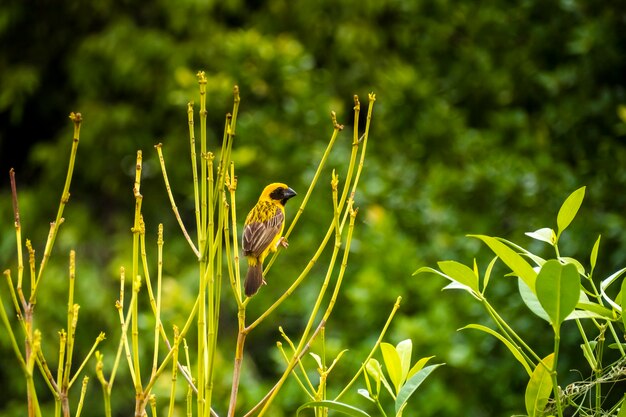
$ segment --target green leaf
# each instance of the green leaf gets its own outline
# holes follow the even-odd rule
[[[455,280],[451,277],[438,270],[428,267],[422,267],[417,270],[412,274],[413,276],[417,275],[421,273],[433,273],[441,276],[451,281],[451,284],[447,285],[444,289],[461,289],[469,293],[477,299],[477,296],[472,289],[468,286],[462,284]]]
[[[375,401],[370,395],[367,389],[359,388],[356,392],[370,401],[373,402],[375,402]]]
[[[592,249],[592,251],[590,257],[590,262],[592,272],[595,268],[595,264],[596,265],[599,248],[600,241],[601,239],[601,234],[596,241]]]
[[[496,255],[491,261],[488,265],[487,270],[486,268],[485,274],[483,280],[483,292],[485,291],[488,285],[495,262],[496,262],[498,258]]]
[[[424,368],[411,377],[402,388],[398,394],[395,402],[395,406],[396,416],[399,412],[405,406],[408,400],[411,396],[426,378],[437,368],[444,364],[435,364]]]
[[[405,383],[410,368],[412,352],[412,342],[410,339],[406,339],[406,340],[399,342],[396,348],[398,354],[400,359],[401,369],[401,384]]]
[[[473,270],[465,265],[455,261],[442,261],[437,263],[442,272],[452,279],[463,285],[468,287],[477,293],[479,292],[478,285],[478,277]]]
[[[530,237],[537,240],[542,241],[554,246],[556,242],[556,235],[553,229],[549,228],[542,228],[532,232],[526,232],[525,234]]]
[[[431,356],[429,357],[425,357],[418,360],[410,370],[407,376],[407,379],[409,379],[423,368],[428,361],[434,357],[435,356]]]
[[[495,238],[482,235],[471,235],[471,236],[479,239],[486,243],[497,256],[519,277],[524,281],[533,292],[535,288],[536,273],[530,265],[519,254],[509,247]]]
[[[371,416],[362,410],[347,404],[339,402],[327,400],[321,401],[314,401],[306,403],[299,407],[296,415],[299,416],[301,412],[305,410],[305,409],[322,407],[331,410],[336,411],[342,414],[354,417],[369,417]]]
[[[558,225],[557,240],[561,234],[569,225],[575,217],[581,205],[584,198],[585,192],[585,187],[581,187],[569,195],[561,207],[557,216],[557,227]]]
[[[395,393],[397,394],[401,386],[402,382],[402,371],[401,360],[399,355],[394,346],[388,343],[381,343],[380,347],[388,374],[395,389]]]
[[[525,282],[518,278],[518,287],[520,295],[522,299],[525,304],[533,313],[547,322],[551,323],[550,318],[541,305],[538,299],[536,294],[532,292]]]
[[[576,308],[594,313],[600,317],[607,320],[613,320],[614,316],[613,311],[599,304],[588,301],[584,302],[579,301]]]
[[[541,416],[548,402],[552,389],[551,369],[554,363],[554,354],[551,354],[543,359],[543,363],[538,364],[532,374],[529,382],[526,388],[525,397],[525,404],[527,413],[529,417]],[[547,365],[550,369],[546,369]]]
[[[551,320],[555,333],[558,333],[561,324],[568,315],[573,312],[580,296],[580,280],[578,272],[575,266],[571,264],[562,264],[556,260],[548,260],[541,269],[537,277],[536,284],[536,293],[539,301]]]
[[[376,396],[378,396],[380,392],[380,387],[381,381],[384,377],[382,372],[382,368],[380,364],[377,360],[372,358],[366,364],[366,370],[369,375],[375,380],[376,384]]]
[[[495,337],[505,344],[505,345],[519,362],[523,365],[529,376],[532,374],[532,370],[530,366],[522,354],[512,343],[499,333],[490,328],[482,325],[476,324],[470,324],[460,329],[460,330],[469,329],[474,329],[482,331],[491,335]]]
[[[319,370],[322,371],[323,371],[323,369],[322,362],[320,356],[312,352],[309,352],[309,355],[313,357],[317,364]]]
[[[605,290],[614,282],[625,272],[626,272],[626,268],[623,268],[602,281],[600,285],[600,289],[601,295],[615,310],[620,311],[622,306],[619,305],[606,294]]]

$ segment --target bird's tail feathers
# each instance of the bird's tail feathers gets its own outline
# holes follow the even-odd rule
[[[246,277],[244,285],[245,295],[249,297],[255,294],[264,282],[263,277],[262,265],[259,261],[254,265],[249,265],[248,271]]]

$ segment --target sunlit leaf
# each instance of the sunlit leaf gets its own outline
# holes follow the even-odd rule
[[[525,393],[525,400],[526,410],[529,417],[542,416],[549,399],[552,389],[551,368],[553,367],[554,359],[554,354],[551,354],[543,359],[543,363],[538,364],[532,374]]]
[[[535,287],[536,273],[530,265],[519,254],[509,247],[495,238],[482,235],[473,235],[471,236],[481,240],[487,244],[495,254],[499,256],[502,261],[519,277],[524,281],[533,292]]]
[[[313,357],[317,364],[319,370],[323,370],[322,362],[320,356],[312,352],[309,352],[309,355]]]
[[[621,292],[622,298],[621,296],[622,312],[622,320],[625,327],[626,327],[626,316],[624,315],[624,311],[626,311],[626,296],[624,296],[626,293],[626,280],[625,278],[622,282],[621,288]]]
[[[569,195],[561,207],[557,216],[557,222],[558,228],[557,237],[560,237],[561,233],[568,227],[575,217],[581,205],[585,195],[585,187],[581,187]]]
[[[551,322],[549,315],[545,311],[541,305],[538,299],[536,294],[532,292],[525,282],[518,278],[518,289],[521,297],[526,306],[536,315],[544,320],[549,323]]]
[[[482,325],[476,324],[470,324],[460,329],[460,330],[469,329],[474,329],[482,331],[491,335],[495,337],[503,343],[510,351],[519,362],[520,362],[527,372],[529,376],[532,374],[532,370],[530,366],[522,354],[512,343],[499,333],[490,328]]]
[[[553,246],[556,242],[556,235],[553,229],[549,228],[542,228],[532,232],[526,232],[525,234],[530,237],[537,240],[545,242]]]
[[[371,397],[368,391],[368,390],[361,388],[357,390],[357,393],[369,400],[369,401],[374,402],[376,401],[372,398]]]
[[[478,284],[478,277],[473,270],[465,265],[455,261],[442,261],[437,263],[442,272],[454,280],[468,287],[474,291],[479,293]]]
[[[469,293],[474,297],[478,299],[477,295],[469,286],[461,284],[457,281],[442,272],[432,268],[428,267],[422,267],[417,270],[412,274],[413,276],[417,275],[421,273],[433,273],[441,276],[445,278],[451,282],[447,285],[443,289],[460,289]]]
[[[316,408],[321,407],[338,412],[345,415],[356,417],[371,417],[366,412],[357,408],[347,404],[334,401],[325,400],[323,401],[315,401],[304,404],[298,408],[296,416],[298,416],[306,409]]]
[[[392,383],[394,385],[396,394],[397,394],[399,390],[402,383],[402,371],[401,360],[399,355],[394,346],[388,343],[381,343],[380,347],[383,357],[385,364],[386,369]]]
[[[401,369],[401,384],[405,382],[410,368],[412,352],[412,342],[409,338],[398,343],[396,350],[398,354],[400,359]]]
[[[398,394],[395,403],[395,407],[396,415],[398,415],[398,412],[404,407],[408,400],[411,396],[427,377],[437,368],[444,364],[435,364],[424,368],[411,377],[404,385]]]
[[[591,270],[593,271],[595,269],[595,265],[596,265],[599,248],[600,241],[602,236],[598,236],[598,238],[594,244],[594,245],[591,252],[590,259]]]
[[[609,297],[605,292],[608,287],[614,282],[625,272],[626,272],[626,268],[623,268],[610,276],[601,282],[600,287],[601,295],[604,300],[608,303],[615,309],[620,312],[622,311],[621,306]]]
[[[536,284],[536,295],[543,308],[550,318],[556,333],[567,315],[573,312],[575,307],[578,302],[580,293],[580,278],[575,266],[571,264],[562,264],[556,260],[549,260],[542,267],[537,277]]]
[[[429,356],[431,357],[426,357],[422,358],[416,362],[410,370],[407,376],[407,379],[409,379],[423,368],[428,361],[434,357],[435,356]]]
[[[490,280],[491,274],[496,261],[497,261],[498,257],[497,256],[492,259],[488,265],[487,269],[486,269],[483,281],[483,292],[485,291],[487,287]]]

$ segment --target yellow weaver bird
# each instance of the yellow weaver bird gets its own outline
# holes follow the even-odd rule
[[[288,200],[296,195],[295,191],[283,183],[273,183],[265,187],[258,201],[246,217],[242,240],[243,252],[247,259],[248,269],[244,285],[245,295],[250,297],[256,293],[261,285],[265,284],[263,273],[263,263],[268,254],[277,250],[277,244],[288,245],[286,241],[281,238],[284,229],[285,213],[285,205]]]

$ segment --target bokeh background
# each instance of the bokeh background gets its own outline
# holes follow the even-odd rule
[[[143,202],[149,238],[154,242],[158,222],[164,223],[166,238],[164,319],[180,326],[196,294],[194,261],[171,214],[153,145],[162,141],[178,205],[190,225],[192,217],[186,102],[198,101],[196,71],[206,70],[211,147],[219,149],[225,115],[232,107],[232,87],[239,84],[242,100],[234,153],[239,179],[238,208],[241,221],[262,187],[272,181],[285,181],[303,195],[332,131],[328,112],[334,110],[345,127],[316,193],[270,279],[249,308],[254,318],[285,289],[316,249],[328,219],[330,169],[343,173],[350,150],[353,96],[358,93],[365,108],[369,91],[377,95],[367,160],[355,204],[360,208],[345,289],[328,328],[329,352],[351,349],[330,377],[330,396],[354,373],[379,333],[398,295],[404,299],[388,335],[389,343],[412,338],[415,356],[431,356],[445,363],[418,391],[406,415],[509,415],[522,412],[526,374],[501,345],[481,334],[455,331],[469,322],[490,323],[467,295],[441,291],[444,281],[434,276],[411,277],[414,270],[448,258],[470,264],[475,257],[483,271],[491,256],[465,234],[476,233],[504,236],[548,255],[548,250],[522,234],[543,227],[554,227],[559,205],[575,189],[586,184],[588,192],[579,217],[563,237],[562,253],[585,261],[598,234],[603,236],[597,272],[600,278],[626,265],[625,208],[626,159],[626,2],[584,0],[492,2],[429,0],[212,1],[208,0],[155,1],[105,0],[88,1],[6,0],[0,6],[0,266],[16,270],[15,245],[8,171],[16,168],[23,229],[40,256],[62,189],[71,142],[70,111],[81,111],[84,119],[71,197],[37,309],[37,326],[44,331],[46,355],[55,358],[57,332],[65,326],[68,250],[78,251],[77,302],[81,305],[76,358],[84,356],[101,329],[109,335],[100,350],[112,360],[119,332],[115,305],[121,265],[129,265],[133,208],[132,185],[136,150],[144,153]],[[246,410],[270,387],[283,366],[275,345],[280,324],[293,336],[301,327],[325,271],[322,261],[295,296],[249,337],[239,405]],[[539,352],[550,350],[551,331],[547,324],[531,316],[515,297],[515,281],[504,279],[492,288],[493,301]],[[24,385],[4,330],[0,331],[0,415],[25,415]],[[225,414],[237,320],[230,292],[225,290],[215,407]],[[116,381],[115,415],[129,415],[135,397],[126,371]],[[290,415],[305,399],[292,381],[279,397],[272,416]],[[564,336],[563,372],[577,367],[585,377],[589,371],[573,337]],[[101,395],[91,362],[86,371],[91,377],[88,399],[89,415],[102,415]],[[367,402],[353,393],[344,399],[368,410]],[[1,299],[9,307],[5,284]],[[151,332],[147,313],[145,331]]]

